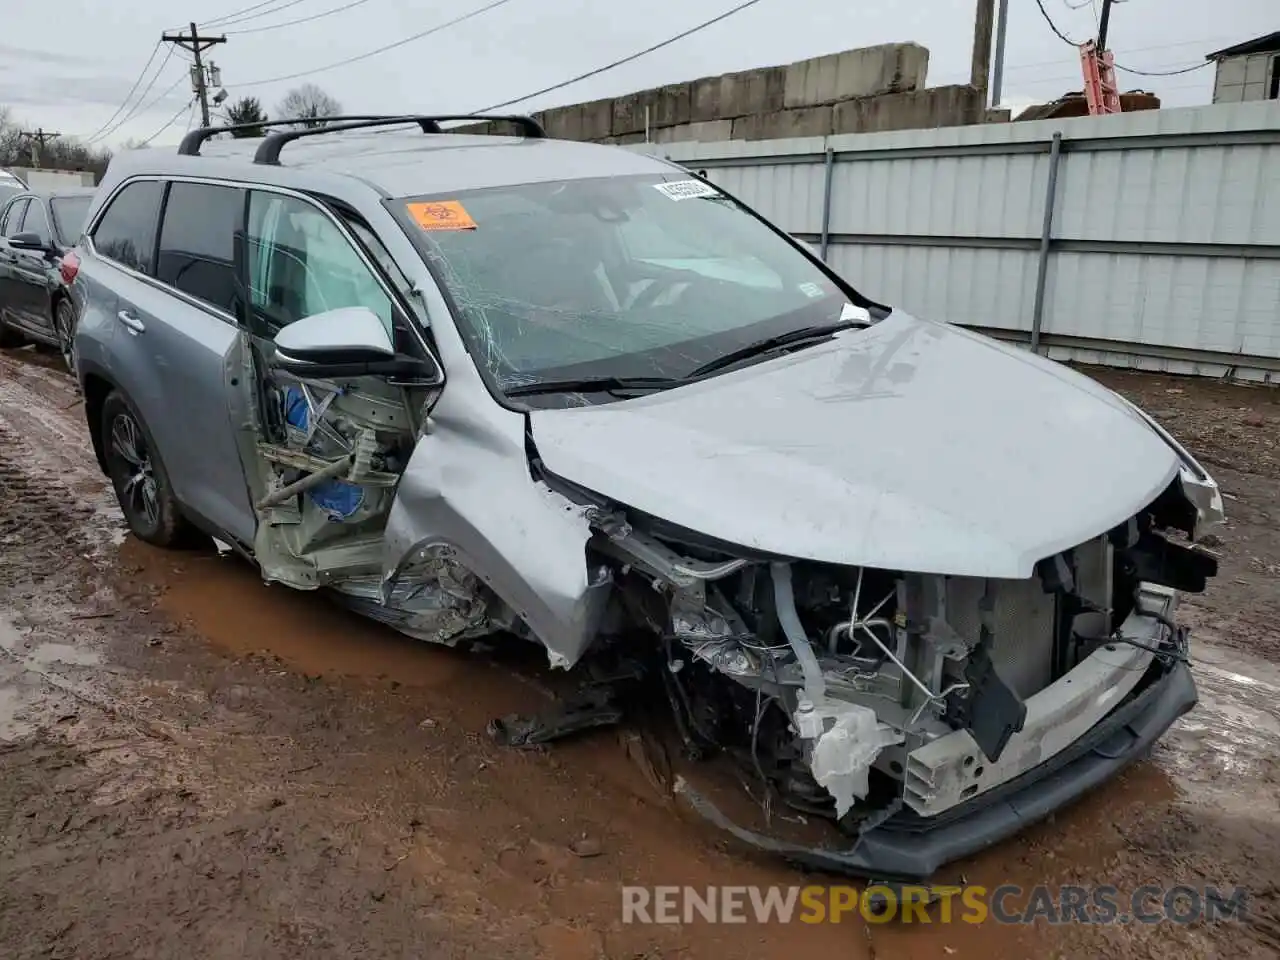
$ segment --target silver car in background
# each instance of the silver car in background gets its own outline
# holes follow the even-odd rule
[[[664,690],[689,753],[729,756],[786,805],[830,821],[847,840],[815,847],[733,823],[687,782],[679,788],[694,806],[744,840],[815,866],[887,878],[920,878],[1041,818],[1141,755],[1196,699],[1176,610],[1179,591],[1203,591],[1217,561],[1192,542],[1223,517],[1220,493],[1202,466],[1138,409],[1087,378],[1032,354],[874,302],[742,203],[676,165],[616,148],[548,140],[529,118],[510,118],[520,136],[450,135],[435,117],[395,117],[272,133],[262,140],[209,141],[216,129],[190,133],[178,151],[128,151],[113,159],[92,210],[72,286],[81,311],[75,354],[95,449],[137,537],[167,547],[199,528],[253,559],[267,581],[330,594],[407,635],[447,645],[492,633],[539,643],[557,668],[628,659]],[[618,718],[617,702],[597,692],[549,719],[496,726],[505,743],[529,743]]]

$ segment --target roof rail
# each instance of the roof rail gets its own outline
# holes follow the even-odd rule
[[[541,139],[547,137],[544,128],[532,117],[521,115],[456,114],[452,115],[408,115],[396,117],[354,118],[336,118],[353,122],[328,123],[324,126],[291,130],[269,134],[258,147],[252,161],[259,164],[278,165],[280,152],[285,145],[297,139],[327,133],[417,122],[425,132],[436,133],[445,132],[438,126],[441,121],[475,120],[489,122],[496,121],[509,122],[519,127],[526,138]]]
[[[272,127],[291,126],[307,122],[313,118],[294,118],[296,119],[254,122],[199,128],[185,134],[178,147],[179,155],[198,156],[200,148],[205,141],[219,134],[243,130],[254,130]],[[402,122],[400,118],[389,115],[345,115],[324,118],[326,122],[363,121],[393,119],[397,122]],[[423,133],[438,133],[442,131],[438,124],[423,119],[418,121]],[[419,118],[407,118],[404,122],[414,121]]]

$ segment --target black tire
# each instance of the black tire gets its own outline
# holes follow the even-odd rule
[[[189,538],[190,529],[174,496],[168,476],[153,440],[142,419],[122,393],[113,390],[105,400],[102,408],[101,435],[107,470],[123,514],[133,534],[147,543],[166,548],[182,546]]]
[[[76,324],[75,308],[66,296],[60,296],[53,305],[52,314],[52,325],[54,332],[58,339],[59,348],[68,371],[74,373],[74,368],[72,354],[72,347]]]

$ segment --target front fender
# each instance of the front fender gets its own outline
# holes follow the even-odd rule
[[[400,481],[384,533],[383,594],[385,602],[401,573],[435,548],[447,547],[456,561],[467,567],[522,619],[546,649],[552,665],[567,668],[576,663],[596,635],[611,582],[606,570],[589,571],[586,547],[591,532],[583,509],[531,477],[524,445],[524,425],[522,416],[504,410],[489,418],[451,417],[444,403],[415,447]]]

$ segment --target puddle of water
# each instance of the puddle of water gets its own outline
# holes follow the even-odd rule
[[[29,660],[42,665],[57,664],[80,666],[94,666],[101,663],[101,658],[96,652],[67,643],[47,642],[39,645],[29,653]]]
[[[20,689],[0,680],[0,741],[10,741],[19,739],[35,731],[35,726],[23,718],[24,711],[29,702]]]
[[[1192,666],[1200,695],[1198,706],[1165,736],[1155,754],[1156,762],[1171,775],[1188,801],[1212,806],[1222,812],[1258,812],[1259,807],[1280,809],[1274,787],[1268,787],[1280,765],[1280,672],[1275,665],[1202,642],[1194,648]]]
[[[23,635],[17,628],[4,614],[0,612],[0,649],[16,656],[19,645],[23,642]]]

